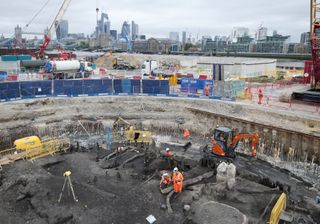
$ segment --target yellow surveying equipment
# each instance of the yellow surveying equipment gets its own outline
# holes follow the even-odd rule
[[[66,171],[66,173],[65,171],[63,175],[65,178],[65,180],[59,197],[58,202],[59,204],[60,202],[62,197],[63,191],[64,193],[65,185],[67,184],[68,191],[68,195],[70,195],[70,190],[71,190],[74,201],[78,202],[78,200],[75,195],[71,179],[71,171]]]

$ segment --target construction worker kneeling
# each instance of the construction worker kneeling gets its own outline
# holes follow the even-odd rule
[[[177,167],[175,167],[173,171],[172,182],[173,180],[174,191],[175,193],[179,193],[182,192],[183,182],[183,176],[179,171]]]
[[[165,189],[165,188],[169,187],[172,182],[170,175],[167,173],[163,173],[162,177],[161,178],[160,187],[161,189]]]

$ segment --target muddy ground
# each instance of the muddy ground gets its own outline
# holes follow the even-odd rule
[[[267,223],[272,205],[282,192],[288,192],[287,209],[294,215],[295,223],[317,223],[320,218],[319,205],[315,205],[315,196],[319,194],[320,186],[310,183],[286,170],[282,170],[260,160],[251,161],[239,156],[235,162],[237,169],[236,186],[229,190],[224,183],[216,183],[215,171],[210,168],[200,166],[200,155],[198,146],[207,143],[208,136],[217,123],[208,117],[195,115],[190,108],[194,108],[240,118],[274,126],[316,135],[320,134],[320,122],[319,117],[269,109],[262,110],[257,107],[219,101],[163,98],[155,97],[85,97],[81,98],[60,98],[25,100],[0,104],[1,128],[0,149],[10,148],[15,139],[32,135],[56,137],[61,136],[71,137],[73,144],[72,150],[68,153],[39,159],[33,163],[23,160],[2,168],[0,192],[0,223],[135,223],[147,223],[146,217],[151,214],[155,216],[158,223],[180,223],[184,224],[221,223],[217,214],[227,214],[230,208],[222,205],[217,208],[212,201],[225,204],[238,210],[240,215],[235,217],[245,216],[249,223]],[[184,172],[185,180],[189,180],[205,173],[212,172],[212,176],[185,188],[181,195],[172,195],[171,202],[173,213],[168,212],[166,197],[159,192],[160,171],[166,169],[158,151],[163,151],[167,146],[164,142],[172,142],[181,139],[181,133],[186,127],[191,131],[193,146],[186,152],[179,146],[170,146],[176,155],[178,165]],[[134,147],[128,152],[106,161],[104,156],[110,152],[96,147],[96,143],[105,148],[106,131],[120,115],[137,128],[153,131],[156,135],[156,146],[150,146],[150,151]],[[71,169],[75,193],[80,202],[75,202],[64,193],[61,203],[57,203],[64,180],[63,173]],[[124,161],[138,154],[138,158],[121,167]],[[112,134],[113,147],[116,147],[116,136]],[[190,209],[184,209],[185,205],[190,205]]]
[[[186,187],[180,195],[175,195],[170,199],[173,213],[169,213],[166,206],[166,196],[161,194],[159,190],[160,170],[165,169],[166,164],[161,157],[153,159],[143,156],[122,166],[123,162],[135,155],[141,153],[146,153],[145,149],[130,147],[131,151],[118,155],[116,160],[105,161],[105,156],[110,153],[102,149],[76,150],[72,151],[52,157],[39,159],[34,162],[20,161],[3,168],[0,192],[0,217],[1,223],[98,223],[134,223],[132,224],[147,223],[146,217],[151,214],[155,216],[158,223],[192,223],[196,224],[205,223],[218,223],[228,217],[221,217],[221,221],[207,219],[198,208],[209,202],[214,201],[226,204],[237,209],[248,218],[248,223],[266,223],[269,217],[271,208],[267,206],[271,199],[277,198],[283,190],[288,191],[288,210],[294,214],[296,223],[316,223],[320,218],[320,207],[315,205],[314,200],[317,192],[301,180],[291,177],[289,173],[273,168],[267,163],[260,161],[251,162],[241,156],[235,163],[238,169],[235,188],[229,189],[222,183],[217,183],[215,175],[191,186]],[[60,205],[57,201],[64,181],[63,173],[68,170],[73,171],[71,176],[78,203],[65,191]],[[210,168],[197,165],[186,168],[184,174],[185,180],[191,179],[208,172],[215,172]],[[218,209],[208,207],[210,214],[220,214],[228,210],[225,208]],[[148,148],[148,152],[158,152],[162,148],[156,149]],[[178,153],[184,148],[174,147],[174,153]],[[184,211],[184,205],[190,205],[190,210]],[[108,169],[104,168],[106,164],[111,164]],[[237,217],[234,223],[241,223]],[[180,169],[184,168],[181,164],[177,163]],[[290,186],[289,189],[283,186]]]

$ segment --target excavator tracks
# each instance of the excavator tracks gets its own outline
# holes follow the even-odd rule
[[[288,129],[283,127],[256,122],[237,117],[220,114],[209,111],[193,108],[188,108],[189,111],[198,116],[202,116],[208,120],[212,120],[215,126],[234,127],[238,129],[249,133],[258,132],[260,139],[259,146],[257,152],[261,154],[270,155],[279,154],[278,157],[284,156],[286,160],[305,162],[313,160],[315,162],[320,163],[320,133],[308,133],[293,129]]]

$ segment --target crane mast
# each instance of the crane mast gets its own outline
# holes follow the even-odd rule
[[[40,44],[40,49],[38,53],[38,56],[41,57],[44,53],[44,52],[49,44],[53,35],[54,31],[56,30],[60,23],[71,1],[72,0],[64,0],[62,5],[59,10],[59,11],[49,29],[47,33],[44,37],[44,41],[43,42],[41,46]]]
[[[320,5],[319,0],[310,0],[311,1],[310,24],[310,38],[312,54],[313,68],[311,76],[312,77],[311,82],[312,88],[315,90],[320,83],[320,14],[319,16],[320,10]]]

